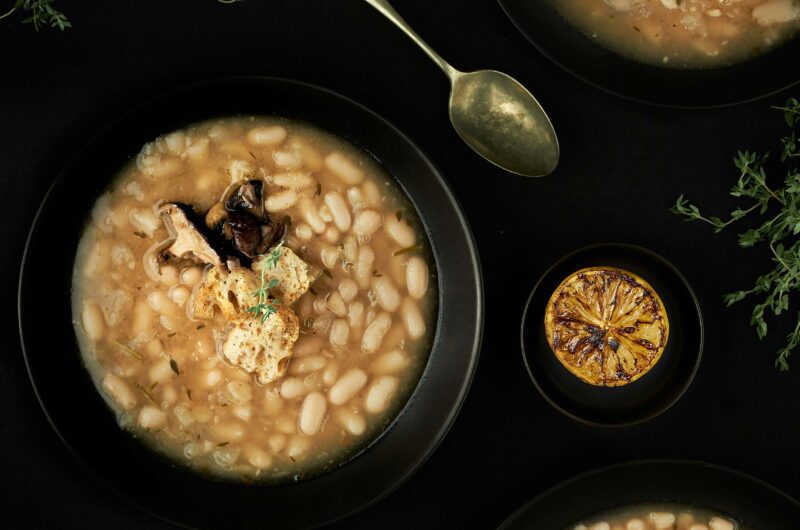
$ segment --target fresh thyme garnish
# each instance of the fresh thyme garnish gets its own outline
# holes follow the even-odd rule
[[[145,388],[137,382],[134,382],[135,386],[152,402],[155,404],[159,404],[157,402],[151,393]]]
[[[146,239],[147,237],[148,236],[144,233],[140,231],[134,231],[133,234],[138,237],[142,239]]]
[[[190,401],[192,400],[192,394],[190,389],[188,388],[186,388],[186,392],[187,396]]]
[[[422,246],[418,244],[416,245],[415,245],[398,250],[393,253],[393,256],[397,256],[405,254],[422,250]]]
[[[320,182],[318,182],[316,186],[315,194],[314,196],[316,197],[321,195],[322,188]]]
[[[791,97],[784,107],[772,107],[783,112],[785,121],[792,132],[780,140],[783,147],[780,160],[789,165],[782,187],[772,189],[768,184],[765,166],[769,153],[758,154],[740,150],[733,162],[740,173],[738,181],[729,192],[733,197],[750,199],[754,204],[734,209],[727,220],[712,216],[705,217],[696,205],[692,204],[681,195],[671,209],[673,213],[686,217],[686,221],[702,221],[711,225],[717,233],[756,210],[763,217],[774,203],[779,207],[777,213],[757,227],[739,234],[739,245],[744,248],[752,247],[761,242],[767,242],[775,266],[773,270],[757,278],[753,288],[725,294],[723,298],[726,305],[730,306],[752,294],[760,296],[762,301],[754,306],[750,322],[760,340],[767,335],[768,327],[764,317],[767,310],[778,316],[789,309],[789,296],[792,291],[800,291],[800,187],[800,168],[793,164],[795,158],[800,158],[800,143],[795,128],[800,122],[800,101]],[[800,312],[798,312],[796,326],[787,336],[787,344],[777,352],[775,364],[782,372],[789,369],[788,359],[800,342]]]
[[[65,15],[53,7],[53,0],[17,0],[11,9],[4,14],[0,15],[0,19],[4,19],[19,10],[26,12],[29,16],[23,19],[21,23],[31,23],[36,31],[45,26],[49,26],[63,31],[71,26],[71,24]]]
[[[277,311],[276,305],[278,300],[269,298],[269,291],[274,288],[279,284],[279,280],[275,278],[267,279],[266,275],[267,271],[276,268],[281,255],[283,241],[276,246],[264,260],[264,266],[261,270],[261,281],[260,288],[252,293],[253,296],[258,296],[258,303],[246,309],[246,312],[253,313],[255,318],[260,318],[261,324],[264,324],[269,317]]]
[[[176,375],[180,375],[180,373],[177,362],[173,359],[171,357],[169,363],[172,370]]]
[[[144,358],[140,353],[130,348],[123,343],[117,340],[113,341],[122,351],[130,356],[135,358],[139,360],[143,360]]]
[[[222,442],[218,444],[217,443],[217,447],[224,447],[230,443],[229,441],[224,441],[226,442]]]

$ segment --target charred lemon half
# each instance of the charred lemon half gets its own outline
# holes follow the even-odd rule
[[[625,270],[607,267],[594,267],[579,270],[562,281],[549,300],[545,315],[545,330],[549,344],[560,362],[577,377],[592,385],[610,387],[622,386],[634,381],[649,371],[660,359],[668,340],[669,324],[665,308],[658,294],[645,280]]]

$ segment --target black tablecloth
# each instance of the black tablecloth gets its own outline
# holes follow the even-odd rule
[[[672,457],[706,460],[750,473],[800,497],[795,465],[800,437],[800,354],[792,372],[782,375],[773,366],[774,353],[790,326],[789,320],[773,326],[766,341],[759,342],[748,325],[749,305],[725,309],[720,301],[722,293],[747,286],[771,267],[766,248],[738,249],[735,231],[715,236],[707,227],[685,224],[666,210],[682,192],[721,214],[732,208],[726,192],[736,177],[730,159],[738,148],[778,150],[777,139],[783,131],[782,117],[767,106],[784,102],[789,93],[725,110],[677,111],[644,106],[611,96],[578,82],[539,55],[516,31],[493,0],[396,1],[396,7],[454,66],[466,69],[493,67],[516,77],[539,97],[559,130],[563,155],[557,174],[535,181],[506,174],[478,158],[453,132],[446,114],[448,88],[445,78],[413,44],[361,0],[252,0],[226,6],[214,0],[157,2],[57,1],[75,26],[64,33],[48,29],[37,32],[11,17],[0,22],[0,212],[3,238],[0,324],[5,342],[0,360],[0,501],[2,518],[25,517],[31,527],[161,528],[167,525],[138,510],[107,490],[63,448],[39,407],[27,377],[16,333],[16,281],[26,234],[38,204],[58,168],[97,128],[140,100],[183,82],[227,74],[262,74],[294,78],[329,87],[369,106],[413,137],[442,170],[464,208],[476,238],[483,266],[487,304],[484,343],[475,381],[453,429],[426,465],[391,497],[340,525],[353,528],[488,527],[498,524],[521,503],[559,481],[593,467],[637,458]],[[585,427],[555,412],[537,393],[524,370],[519,347],[519,323],[526,296],[540,274],[557,258],[580,245],[617,240],[647,246],[673,261],[695,288],[704,312],[707,335],[704,359],[696,380],[678,404],[663,415],[638,427],[612,430]],[[43,299],[42,325],[52,318]],[[66,345],[52,344],[54,355]]]

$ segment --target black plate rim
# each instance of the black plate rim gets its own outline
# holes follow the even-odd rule
[[[555,58],[552,53],[548,52],[546,47],[526,29],[522,25],[518,18],[512,14],[505,0],[497,0],[500,6],[506,16],[520,34],[540,53],[550,61],[561,69],[582,82],[604,93],[630,101],[638,103],[667,109],[690,110],[713,110],[747,104],[768,98],[800,84],[800,75],[793,81],[780,87],[745,98],[740,98],[717,104],[685,104],[667,103],[635,96],[631,94],[614,90],[588,78]],[[609,52],[621,57],[614,52]]]
[[[758,486],[772,493],[793,505],[800,511],[800,502],[778,488],[753,475],[725,466],[700,460],[688,459],[679,459],[669,458],[665,459],[651,458],[616,463],[586,471],[557,483],[546,490],[538,494],[518,508],[501,523],[497,530],[509,528],[526,510],[564,488],[568,487],[594,476],[630,468],[639,467],[669,465],[695,469],[709,469],[734,476]]]
[[[385,499],[409,480],[433,455],[449,433],[463,406],[475,377],[483,344],[486,311],[483,272],[478,249],[473,232],[460,202],[440,170],[431,157],[406,133],[381,115],[357,101],[334,90],[309,82],[287,77],[252,74],[236,74],[206,77],[174,85],[142,99],[100,126],[95,133],[84,138],[81,145],[56,174],[42,198],[30,225],[19,264],[19,273],[17,285],[17,319],[19,340],[28,378],[38,403],[50,426],[71,455],[87,470],[111,491],[120,498],[153,517],[181,528],[197,528],[152,509],[120,490],[81,456],[60,430],[45,404],[34,377],[24,337],[23,304],[24,274],[36,228],[53,192],[99,139],[127,119],[161,99],[180,92],[218,83],[233,82],[266,82],[287,84],[320,92],[358,108],[380,122],[390,131],[404,140],[431,169],[445,194],[454,206],[458,222],[464,230],[476,299],[474,315],[475,326],[466,377],[456,398],[456,402],[430,442],[424,448],[422,457],[389,487],[371,499],[336,516],[312,525],[308,528],[317,528],[340,521],[369,508]],[[384,436],[385,430],[369,443],[370,447]],[[402,409],[387,427],[386,431],[390,430],[395,420],[403,414]],[[415,390],[409,397],[407,405],[414,399]],[[362,455],[362,450],[346,462]]]
[[[659,254],[649,249],[634,244],[615,242],[596,243],[581,247],[568,253],[555,261],[539,278],[530,293],[526,301],[522,317],[520,329],[520,342],[522,359],[529,377],[540,395],[554,408],[571,419],[590,426],[611,429],[630,427],[644,423],[657,417],[668,410],[678,402],[688,389],[696,376],[702,360],[705,340],[705,333],[704,322],[700,305],[695,293],[691,286],[680,271],[668,260]],[[528,361],[525,343],[525,328],[531,303],[542,282],[563,262],[575,256],[591,250],[604,247],[617,248],[640,252],[664,264],[680,281],[686,288],[694,304],[698,320],[699,330],[699,340],[697,357],[692,371],[682,387],[667,404],[655,411],[634,420],[619,422],[598,422],[573,413],[554,401],[539,383]]]

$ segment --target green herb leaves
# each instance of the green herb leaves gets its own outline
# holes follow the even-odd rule
[[[71,26],[71,24],[65,15],[53,7],[54,0],[17,0],[11,10],[0,16],[0,19],[6,18],[18,10],[24,11],[28,16],[21,21],[32,24],[37,32],[42,26],[48,26],[63,31]]]
[[[764,316],[770,311],[776,317],[789,310],[791,292],[800,291],[800,240],[796,239],[800,232],[800,169],[796,166],[789,165],[782,187],[774,189],[768,185],[765,166],[769,153],[759,155],[748,151],[739,151],[733,163],[740,172],[738,181],[729,192],[731,196],[750,200],[750,204],[731,211],[727,220],[711,216],[705,217],[696,205],[692,204],[681,194],[670,211],[685,217],[687,221],[703,221],[713,226],[715,233],[757,210],[760,216],[766,215],[771,206],[777,206],[776,213],[756,228],[747,230],[739,235],[739,245],[745,249],[765,241],[772,255],[773,270],[757,278],[753,289],[724,294],[723,301],[728,307],[752,295],[759,297],[761,301],[754,306],[750,321],[760,340],[767,336],[768,326]],[[784,107],[772,107],[783,111],[786,124],[791,128],[790,133],[781,139],[783,149],[780,161],[785,164],[800,156],[800,145],[795,128],[800,122],[800,101],[791,97]],[[800,311],[794,329],[787,337],[787,344],[777,352],[775,364],[782,372],[789,369],[788,358],[800,342]]]
[[[258,296],[258,303],[246,309],[246,311],[252,313],[255,318],[260,318],[263,325],[269,317],[277,311],[276,305],[279,300],[269,299],[269,291],[274,288],[279,284],[279,280],[273,277],[267,281],[266,272],[276,267],[280,258],[283,242],[280,242],[269,254],[264,261],[265,266],[261,271],[261,281],[260,288],[253,292],[253,296]]]

